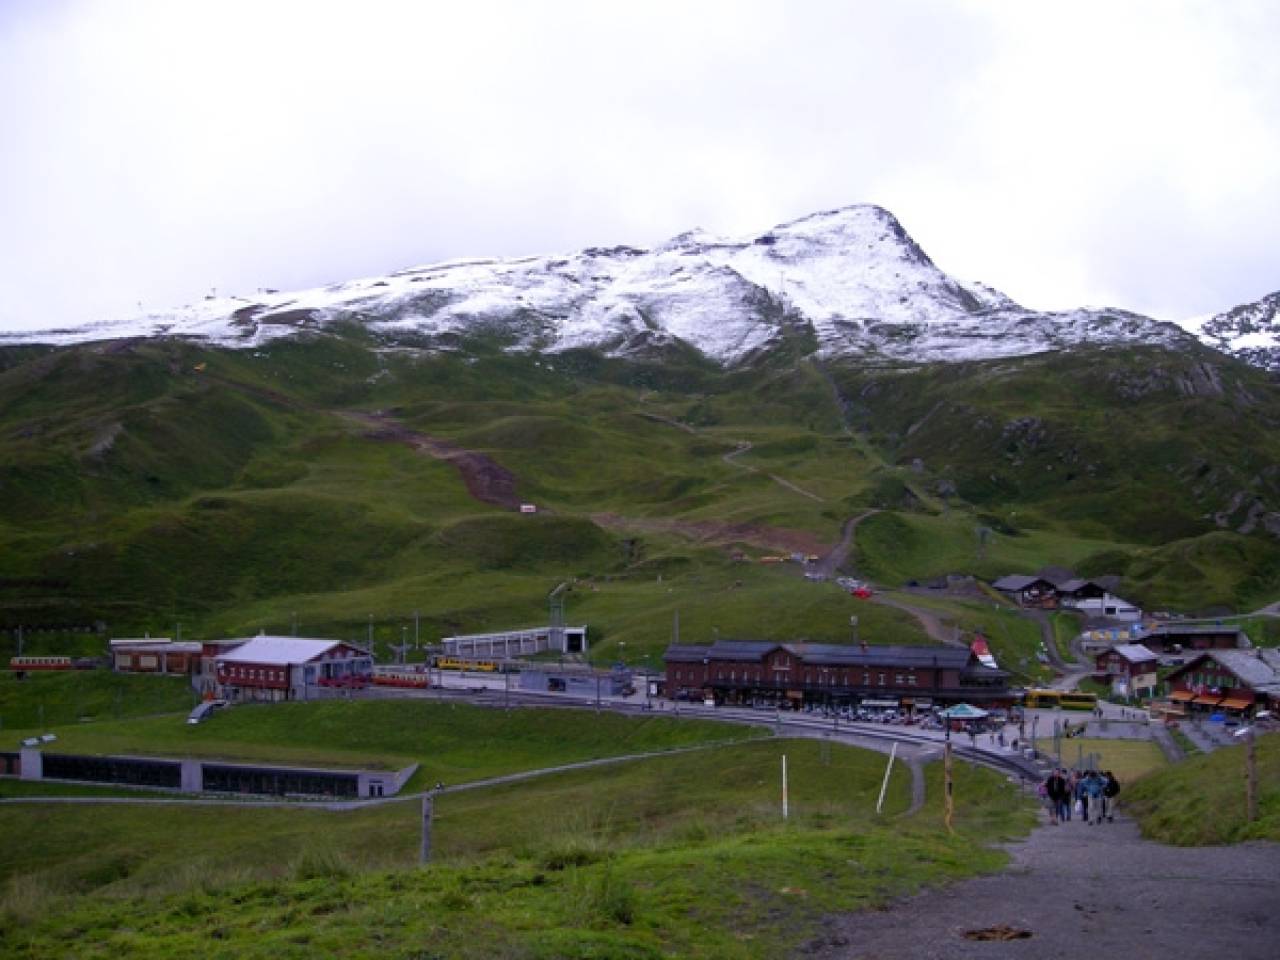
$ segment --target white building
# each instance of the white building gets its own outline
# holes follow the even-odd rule
[[[531,655],[549,650],[569,654],[587,653],[587,625],[576,626],[565,626],[558,629],[548,626],[509,631],[455,636],[442,638],[443,655],[453,657],[487,659],[500,659]]]
[[[1142,610],[1128,601],[1112,594],[1106,588],[1092,580],[1080,579],[1072,579],[1057,586],[1060,605],[1065,608],[1075,609],[1089,617],[1124,622],[1139,622],[1143,615]]]

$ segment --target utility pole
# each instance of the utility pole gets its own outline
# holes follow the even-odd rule
[[[420,649],[419,628],[419,611],[415,608],[414,615],[415,649]]]

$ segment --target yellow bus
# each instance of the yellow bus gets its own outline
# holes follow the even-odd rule
[[[1059,702],[1062,709],[1094,711],[1097,706],[1098,699],[1095,694],[1076,691],[1064,692],[1060,695]]]
[[[1073,691],[1060,691],[1044,689],[1030,689],[1024,694],[1023,707],[1035,709],[1051,709],[1055,708],[1093,711],[1097,705],[1097,698],[1096,694]]]
[[[1037,709],[1058,708],[1061,695],[1060,691],[1043,689],[1030,689],[1025,692],[1023,699],[1023,705],[1027,708]]]

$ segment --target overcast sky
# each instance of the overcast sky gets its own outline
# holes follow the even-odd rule
[[[867,201],[887,206],[945,272],[991,284],[1032,308],[1117,305],[1171,320],[1223,309],[1280,288],[1280,2],[1055,2],[962,0],[646,2],[343,2],[264,0],[0,0],[0,329],[36,328],[134,316],[220,293],[312,286],[460,256],[552,253],[617,242],[647,247],[696,225],[724,235],[750,234],[817,210]]]

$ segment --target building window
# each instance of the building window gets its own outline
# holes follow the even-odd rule
[[[864,671],[862,675],[862,683],[865,687],[870,685],[870,675],[868,671]]]
[[[894,682],[896,686],[901,686],[905,683],[903,674],[899,673],[894,675]]]
[[[883,673],[878,673],[878,685],[884,687],[886,680],[886,675]]]

